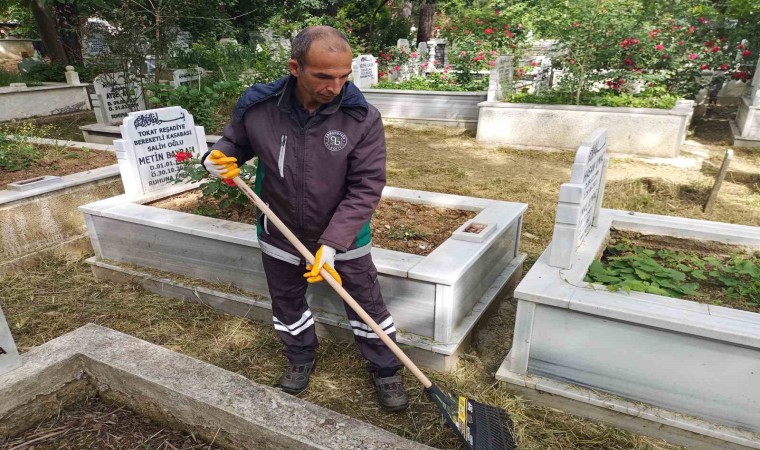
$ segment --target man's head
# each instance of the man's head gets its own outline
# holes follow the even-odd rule
[[[345,37],[340,31],[328,26],[316,26],[303,29],[294,39],[292,43],[291,58],[288,63],[289,72],[298,79],[297,93],[308,109],[316,109],[319,105],[329,103],[341,92],[342,88],[351,72],[352,54],[349,44]]]

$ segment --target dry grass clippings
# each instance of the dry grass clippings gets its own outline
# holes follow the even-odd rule
[[[115,406],[102,402],[96,398],[89,398],[76,407],[63,411],[58,415],[15,437],[4,441],[0,440],[0,447],[9,450],[46,450],[73,449],[90,450],[101,449],[106,450],[131,449],[174,450],[215,450],[221,447],[205,442],[192,434],[165,428],[138,414],[120,406]]]
[[[259,323],[218,312],[205,305],[165,298],[146,292],[136,285],[122,285],[96,281],[86,263],[50,259],[21,275],[0,280],[0,301],[19,348],[23,352],[88,323],[94,323],[126,333],[240,374],[256,382],[272,386],[285,366],[279,339],[269,323]],[[514,419],[517,437],[522,449],[658,449],[675,448],[655,439],[638,436],[550,409],[539,407],[511,393],[506,385],[494,381],[493,372],[497,357],[492,354],[487,370],[478,353],[473,352],[464,356],[456,371],[445,374],[428,372],[435,383],[454,392],[507,410]],[[320,365],[309,388],[301,397],[306,400],[375,425],[407,438],[439,448],[461,448],[456,438],[414,377],[405,370],[404,375],[411,401],[410,409],[402,413],[385,413],[379,408],[363,362],[353,344],[323,340],[317,354]],[[501,308],[495,323],[514,321],[509,308]]]

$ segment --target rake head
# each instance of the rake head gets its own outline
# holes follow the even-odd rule
[[[517,450],[512,434],[512,422],[505,410],[477,402],[462,396],[454,398],[445,393],[436,386],[432,386],[426,389],[432,400],[436,403],[447,422],[466,446],[472,450]]]

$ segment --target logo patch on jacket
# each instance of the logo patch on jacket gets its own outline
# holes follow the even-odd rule
[[[331,130],[326,133],[324,139],[324,143],[327,149],[334,152],[337,152],[343,149],[347,144],[347,138],[346,134],[340,131],[336,130]]]

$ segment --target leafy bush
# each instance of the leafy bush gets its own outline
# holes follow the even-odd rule
[[[680,298],[685,296],[697,298],[703,295],[699,292],[700,285],[717,289],[724,290],[728,298],[745,299],[752,304],[760,305],[760,258],[737,255],[719,258],[712,256],[702,257],[682,252],[676,252],[664,249],[660,250],[645,249],[623,241],[607,248],[606,262],[594,261],[590,266],[585,281],[605,284],[609,290],[637,291]]]
[[[426,77],[422,76],[413,78],[409,80],[396,82],[393,81],[383,80],[372,88],[381,89],[417,90],[436,91],[458,91],[467,92],[488,90],[488,77],[477,79],[473,79],[467,82],[460,82],[455,74],[447,73],[434,73],[430,74]]]
[[[209,196],[218,201],[219,201],[219,208],[226,209],[233,206],[245,205],[251,202],[248,198],[235,184],[232,180],[224,180],[210,175],[202,165],[199,158],[195,158],[190,152],[177,152],[176,159],[179,170],[175,179],[175,183],[201,182],[199,188],[204,197]],[[243,164],[240,168],[240,178],[249,184],[253,183],[255,179],[256,165],[248,164]],[[210,212],[206,215],[215,215]]]
[[[30,168],[33,164],[39,160],[42,156],[33,145],[15,140],[9,138],[7,135],[0,133],[0,169],[13,172]]]
[[[35,64],[30,66],[27,71],[22,74],[22,76],[25,81],[38,82],[65,82],[65,66],[58,64],[49,64],[41,62],[39,64]]]
[[[664,93],[647,95],[635,95],[624,93],[611,92],[610,91],[597,93],[589,92],[583,94],[577,104],[593,106],[625,107],[644,108],[671,109],[674,107],[679,97],[674,95]],[[521,93],[517,93],[507,96],[503,101],[515,103],[552,104],[570,104],[575,102],[573,93],[557,91],[550,91],[537,94]]]
[[[202,84],[200,88],[196,85],[181,85],[176,87],[164,84],[148,84],[145,88],[149,91],[148,102],[154,107],[181,106],[193,115],[196,123],[211,131],[219,129],[222,124],[228,119],[221,114],[223,107],[237,99],[243,90],[241,83],[234,81],[218,81],[208,84]]]
[[[232,43],[214,43],[194,43],[190,50],[179,54],[171,61],[171,65],[176,68],[201,67],[212,72],[214,79],[224,81],[237,81],[243,79],[245,83],[267,83],[275,80],[287,74],[287,61],[290,56],[282,52],[272,52],[268,49],[239,45]]]
[[[19,83],[23,81],[20,74],[13,72],[7,71],[0,69],[0,86],[8,86],[12,83]]]

